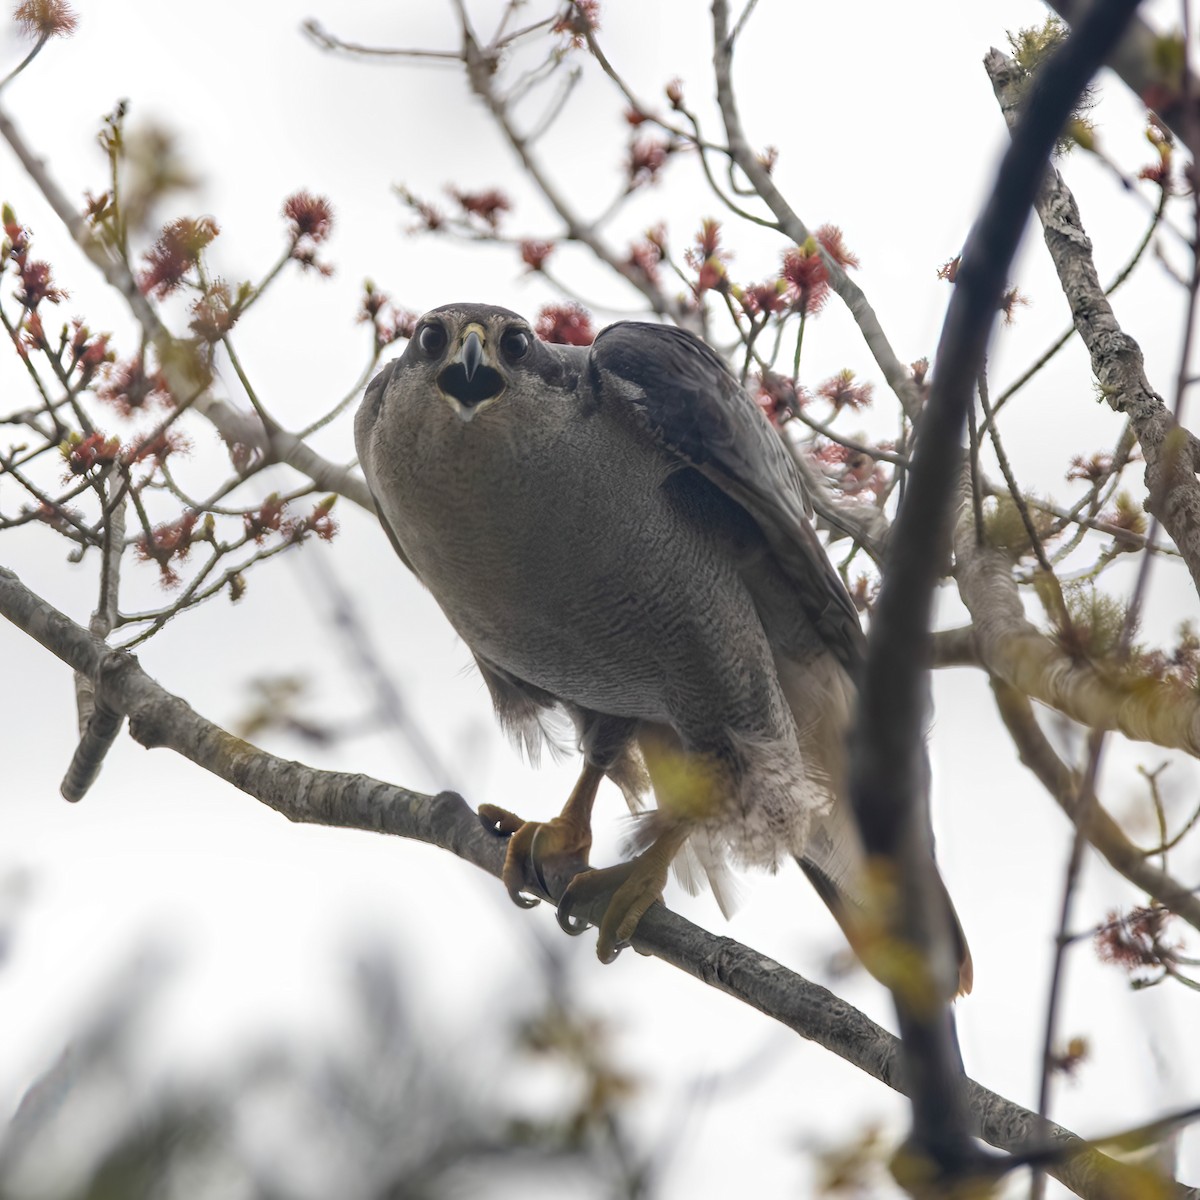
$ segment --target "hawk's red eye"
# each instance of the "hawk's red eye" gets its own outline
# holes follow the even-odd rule
[[[417,336],[418,342],[422,351],[432,357],[442,352],[447,344],[447,336],[444,328],[438,324],[427,324],[421,328]]]
[[[502,336],[500,344],[502,352],[509,361],[518,361],[526,356],[530,350],[531,340],[527,332],[520,329],[509,329]]]

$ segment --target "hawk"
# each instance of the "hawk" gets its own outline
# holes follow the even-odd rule
[[[586,926],[571,914],[582,902],[607,901],[597,940],[600,959],[611,961],[663,889],[672,862],[687,883],[704,871],[725,908],[724,864],[773,868],[794,857],[860,952],[867,867],[846,796],[846,738],[864,641],[855,607],[814,532],[804,482],[791,455],[721,358],[700,339],[679,328],[634,322],[613,323],[587,347],[545,343],[514,311],[459,302],[421,316],[405,351],[371,381],[356,419],[356,445],[382,523],[400,558],[427,587],[473,654],[503,726],[535,748],[548,713],[564,709],[574,724],[585,765],[559,817],[539,824],[487,805],[480,817],[510,839],[502,877],[512,898],[522,906],[551,861],[578,869],[559,901],[559,922],[571,933]],[[593,801],[605,775],[635,799],[649,780],[658,807],[640,820],[636,855],[618,866],[588,871]],[[948,896],[938,880],[959,948],[959,991],[970,990],[972,962]]]

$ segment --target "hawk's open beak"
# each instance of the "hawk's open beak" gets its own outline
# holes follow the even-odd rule
[[[463,343],[460,357],[465,370],[466,377],[468,384],[472,381],[482,361],[483,355],[483,341],[476,329],[469,326],[469,331]]]
[[[507,382],[494,364],[494,360],[487,343],[487,333],[483,326],[472,321],[463,329],[458,352],[437,378],[438,385],[459,417],[465,422],[502,393]]]

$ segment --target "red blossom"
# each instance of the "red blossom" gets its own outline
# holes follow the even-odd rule
[[[586,45],[588,32],[598,29],[599,0],[569,0],[567,9],[552,26],[552,32],[557,34],[562,33],[569,35],[569,44],[572,48],[579,49]]]
[[[649,119],[648,114],[632,106],[625,109],[624,114],[625,120],[628,125],[635,128],[639,126]]]
[[[203,251],[220,232],[215,220],[205,217],[200,219],[180,218],[165,226],[157,242],[145,255],[146,267],[137,279],[142,292],[163,298],[179,287],[188,271],[196,266]]]
[[[59,36],[69,36],[78,26],[78,17],[65,0],[26,0],[15,9],[14,18],[28,36],[39,38]]]
[[[173,559],[185,560],[195,539],[192,534],[198,518],[198,512],[188,510],[175,521],[156,526],[148,535],[140,536],[135,545],[136,554],[144,562],[156,562],[160,570],[160,581],[165,588],[178,585],[179,576],[171,564]]]
[[[828,481],[846,496],[854,496],[869,492],[878,499],[882,497],[888,483],[888,476],[882,465],[872,455],[839,443],[825,442],[811,449],[809,454],[818,464]]]
[[[287,198],[284,203],[282,213],[289,222],[293,239],[307,238],[318,244],[327,239],[333,227],[333,210],[329,200],[302,190]]]
[[[438,232],[444,227],[446,219],[440,211],[431,204],[419,198],[405,188],[401,187],[396,189],[401,199],[420,219],[420,224],[412,228],[409,232]]]
[[[811,448],[809,452],[811,457],[824,467],[841,467],[847,462],[853,452],[849,447],[837,442],[821,442]]]
[[[109,344],[110,334],[104,334],[94,339],[89,330],[80,319],[76,318],[72,320],[72,336],[70,345],[72,358],[70,369],[79,368],[82,383],[86,385],[100,367],[111,363],[115,356]]]
[[[304,269],[313,269],[323,277],[331,277],[334,273],[333,266],[318,259],[315,246],[302,241],[296,244],[291,251],[290,258],[299,263]]]
[[[1136,177],[1154,184],[1167,192],[1172,191],[1172,185],[1170,173],[1170,165],[1168,161],[1160,159],[1157,163],[1141,168],[1138,172]]]
[[[360,323],[370,323],[374,326],[376,346],[381,348],[401,338],[410,338],[415,330],[418,315],[408,310],[397,308],[386,293],[377,289],[371,280],[366,280],[360,309],[356,319]]]
[[[768,370],[763,372],[758,379],[757,402],[773,425],[780,426],[794,415],[809,402],[809,397],[805,389],[797,386],[795,380]]]
[[[326,541],[331,541],[337,532],[337,524],[330,514],[332,508],[337,498],[334,494],[322,499],[313,509],[311,513],[297,521],[288,523],[286,531],[291,537],[298,541],[311,533]]]
[[[429,232],[439,231],[444,225],[445,219],[440,210],[427,202],[419,201],[413,206],[421,219],[423,228]]]
[[[782,275],[787,283],[787,292],[792,309],[806,316],[813,316],[820,312],[829,297],[828,271],[815,240],[810,237],[803,245],[787,251],[783,256]]]
[[[190,440],[185,434],[177,430],[165,430],[134,441],[123,453],[123,460],[130,465],[150,460],[157,466],[162,464],[170,455],[186,455],[192,448]]]
[[[652,137],[643,137],[634,141],[629,149],[626,167],[628,186],[632,189],[655,181],[672,150],[671,144],[664,139]]]
[[[685,262],[698,274],[694,290],[698,297],[708,290],[725,291],[729,285],[726,267],[731,255],[721,248],[720,222],[712,219],[705,219],[693,247],[685,252]]]
[[[286,506],[277,493],[271,493],[257,511],[244,514],[243,518],[246,534],[251,540],[261,544],[269,532],[280,532],[283,525],[283,519]]]
[[[1005,292],[1000,301],[999,308],[1003,316],[1004,325],[1012,325],[1015,320],[1015,311],[1017,307],[1028,307],[1031,302],[1015,286]]]
[[[16,347],[22,358],[27,358],[29,350],[39,351],[49,349],[49,343],[46,337],[42,321],[37,313],[32,311],[27,314],[24,324],[22,336]]]
[[[740,298],[744,310],[752,317],[777,312],[785,307],[786,283],[780,279],[747,286],[743,291]]]
[[[577,346],[588,346],[594,341],[595,334],[592,328],[590,315],[578,304],[569,303],[557,305],[549,305],[542,308],[537,317],[535,328],[538,337],[547,342]]]
[[[665,232],[661,226],[649,230],[642,241],[631,244],[624,264],[651,284],[658,284],[660,276],[658,267],[665,257]]]
[[[35,519],[49,526],[59,532],[65,532],[72,526],[72,519],[78,523],[82,518],[77,510],[68,506],[42,502],[36,508],[28,507],[23,509],[23,513],[32,513]]]
[[[721,223],[713,219],[709,218],[702,221],[701,229],[696,238],[696,249],[702,257],[710,257],[716,255],[725,255],[720,246],[721,238]]]
[[[397,340],[412,338],[420,315],[409,310],[392,307],[376,323],[376,335],[380,346],[386,346]]]
[[[511,202],[499,189],[490,189],[479,192],[464,192],[454,188],[447,188],[448,193],[460,206],[468,217],[474,217],[480,219],[494,231],[498,228],[504,213],[511,211]]]
[[[189,327],[201,341],[211,344],[218,342],[231,330],[241,313],[241,295],[236,299],[231,297],[229,286],[221,280],[210,285],[207,292],[192,304]]]
[[[1173,153],[1173,137],[1168,129],[1160,123],[1157,117],[1152,112],[1146,132],[1147,139],[1157,151],[1159,156],[1158,163],[1140,170],[1137,177],[1154,183],[1166,193],[1170,193],[1173,189],[1170,171]]]
[[[871,404],[873,388],[871,382],[856,383],[853,370],[845,369],[836,375],[822,382],[817,389],[818,394],[832,405],[836,413],[846,408],[857,410],[867,407]]]
[[[111,364],[106,368],[102,382],[94,389],[98,398],[115,406],[122,416],[127,417],[151,406],[168,407],[174,402],[166,380],[160,372],[147,372],[143,358],[139,356],[128,360]]]
[[[68,468],[69,475],[79,476],[87,473],[97,467],[105,467],[115,462],[120,452],[120,443],[118,438],[105,438],[102,433],[96,432],[85,437],[75,434],[61,445],[60,449]]]
[[[678,78],[674,78],[665,86],[665,93],[667,98],[673,109],[678,110],[683,107],[684,98],[682,81]]]
[[[1107,923],[1096,933],[1095,946],[1097,955],[1102,962],[1122,967],[1132,974],[1141,969],[1174,965],[1180,946],[1166,944],[1163,939],[1167,924],[1174,915],[1161,906],[1148,907],[1138,906],[1125,915],[1115,911],[1109,912]]]
[[[29,230],[18,222],[13,211],[8,205],[4,205],[2,210],[3,226],[6,242],[0,249],[0,265],[4,264],[10,255],[19,260],[28,250],[30,243],[30,235]]]
[[[68,293],[53,284],[50,265],[42,261],[30,261],[23,258],[18,265],[22,289],[16,293],[16,300],[31,312],[44,300],[57,304],[68,297]]]
[[[520,245],[522,260],[531,272],[538,272],[542,270],[545,263],[556,247],[553,242],[533,240],[523,240]]]
[[[858,268],[861,260],[845,246],[843,232],[838,226],[830,224],[824,224],[814,232],[814,237],[833,261],[843,268]]]

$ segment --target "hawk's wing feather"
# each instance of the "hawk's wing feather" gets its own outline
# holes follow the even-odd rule
[[[624,402],[632,408],[649,434],[669,453],[702,473],[746,510],[762,530],[777,559],[794,584],[802,606],[832,652],[854,675],[863,651],[863,636],[855,607],[819,541],[810,519],[812,510],[799,469],[752,399],[721,358],[700,339],[678,327],[623,321],[600,332],[591,349],[591,381],[602,403]]]
[[[385,393],[399,364],[400,359],[395,359],[388,363],[375,375],[366,388],[360,412],[359,421],[365,411],[372,422],[376,418]],[[403,550],[395,533],[384,516],[382,508],[372,491],[372,496],[379,521],[400,559],[412,573],[416,574],[415,569]],[[369,491],[371,478],[374,473],[363,464]]]

